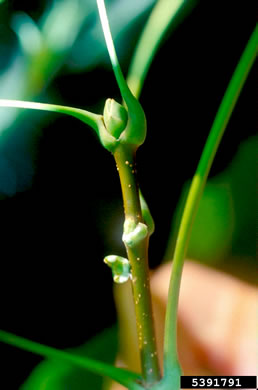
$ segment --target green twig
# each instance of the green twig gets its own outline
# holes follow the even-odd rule
[[[143,220],[138,187],[136,179],[135,153],[137,149],[144,141],[146,132],[146,125],[145,116],[140,104],[130,91],[122,73],[117,57],[110,30],[104,0],[97,0],[98,7],[105,39],[114,72],[121,94],[128,109],[128,121],[125,129],[119,137],[116,147],[112,151],[116,162],[121,184],[123,197],[125,215],[125,219],[123,239],[126,249],[131,268],[132,276],[132,283],[137,325],[137,331],[144,385],[148,387],[156,382],[160,379],[160,374],[154,328],[150,290],[148,260],[148,246],[150,233],[147,226]]]
[[[135,383],[141,381],[141,377],[137,374],[127,370],[121,368],[115,367],[106,363],[94,360],[86,357],[78,356],[69,352],[58,350],[54,348],[40,344],[4,331],[0,329],[0,341],[16,347],[36,354],[48,358],[55,359],[64,361],[81,368],[90,371],[95,374],[108,377],[129,388],[133,390],[139,390],[143,388]]]
[[[123,196],[125,215],[125,219],[123,240],[125,244],[129,261],[131,265],[133,294],[135,306],[138,340],[142,369],[142,374],[144,382],[147,386],[156,382],[160,379],[160,374],[158,361],[153,319],[150,291],[148,261],[148,252],[149,234],[148,229],[143,220],[139,197],[139,192],[136,180],[135,156],[131,148],[122,145],[115,151],[114,155],[119,173]]]
[[[165,326],[164,353],[164,377],[169,376],[171,371],[177,363],[176,329],[177,323],[177,312],[180,284],[183,265],[194,219],[199,203],[212,163],[221,140],[244,83],[251,68],[256,56],[258,37],[258,29],[256,27],[250,38],[230,81],[215,118],[198,165],[197,169],[190,188],[178,234],[174,256],[168,296],[168,301]]]

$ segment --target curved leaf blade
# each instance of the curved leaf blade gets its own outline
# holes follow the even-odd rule
[[[81,356],[68,352],[62,350],[58,350],[52,347],[47,346],[24,338],[2,330],[0,330],[0,341],[16,347],[36,354],[42,356],[67,363],[67,364],[79,367],[83,369],[88,370],[95,374],[103,376],[108,377],[129,388],[133,388],[135,381],[138,381],[142,378],[137,374],[124,369],[113,366],[107,363],[102,362],[89,358]]]
[[[149,18],[145,26],[136,48],[135,53],[130,66],[128,76],[127,78],[128,84],[135,97],[139,98],[146,76],[152,61],[161,43],[161,42],[169,27],[172,24],[174,30],[178,25],[190,12],[198,1],[199,0],[159,0],[153,9]]]
[[[9,107],[25,109],[32,109],[66,114],[77,118],[93,128],[94,130],[98,132],[98,124],[101,116],[90,112],[85,110],[67,106],[57,105],[44,103],[40,103],[24,101],[16,100],[0,99],[0,107]]]
[[[48,359],[37,365],[23,385],[20,388],[20,390],[62,390],[66,387],[70,389],[77,390],[89,388],[100,390],[105,382],[105,379],[88,371],[82,369],[68,364],[62,361],[56,361]],[[69,350],[71,353],[82,356],[86,356],[113,364],[117,351],[117,344],[118,338],[116,325],[113,327],[105,330],[92,339],[91,339],[81,346]]]

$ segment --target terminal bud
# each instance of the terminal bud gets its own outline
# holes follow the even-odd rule
[[[114,138],[118,139],[123,131],[124,131],[127,125],[128,117],[127,111],[125,107],[118,103],[113,99],[108,98],[106,101],[103,114],[105,126],[108,131]]]

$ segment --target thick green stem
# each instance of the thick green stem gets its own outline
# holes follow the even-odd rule
[[[131,245],[124,239],[125,244],[132,271],[132,284],[135,307],[137,326],[138,339],[144,384],[148,386],[157,382],[160,378],[160,373],[157,355],[157,351],[154,328],[150,290],[148,260],[148,252],[149,234],[143,235],[141,238]],[[115,151],[114,156],[119,174],[120,178],[123,196],[125,216],[125,232],[127,229],[129,234],[137,226],[146,226],[143,222],[139,198],[139,193],[136,178],[135,153],[132,147],[125,145],[120,145]]]
[[[256,28],[251,36],[232,77],[215,118],[194,177],[190,188],[178,234],[174,256],[168,297],[168,302],[165,326],[164,353],[164,369],[165,377],[177,364],[177,347],[176,340],[177,312],[179,292],[184,259],[185,259],[188,244],[194,219],[198,208],[199,203],[209,172],[217,150],[239,95],[256,56],[256,47],[258,39],[258,30]]]

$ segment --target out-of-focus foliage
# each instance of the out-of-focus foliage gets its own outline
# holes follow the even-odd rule
[[[255,217],[253,210],[255,209],[255,164],[257,145],[257,137],[251,137],[240,145],[238,152],[229,166],[225,171],[209,180],[205,188],[196,217],[193,228],[188,251],[188,257],[211,263],[219,263],[229,256],[235,255],[239,256],[241,255],[255,257],[255,239],[254,235]],[[186,183],[172,224],[171,237],[165,257],[167,259],[172,259],[175,243],[175,239],[190,183]]]
[[[170,33],[178,27],[178,26],[192,10],[198,1],[199,0],[192,0],[188,1],[180,0],[159,0],[155,5],[137,45],[133,58],[131,62],[128,77],[128,84],[135,96],[139,98],[146,76],[150,66],[163,38],[170,28]]]
[[[146,13],[156,1],[154,0],[143,0],[139,1],[135,0],[130,1],[124,0],[114,1],[106,2],[109,20],[116,49],[119,54],[119,60],[121,61],[125,55],[127,55],[132,43],[133,33],[137,25],[146,15]],[[83,70],[87,68],[91,68],[99,64],[100,62],[105,63],[109,66],[110,62],[107,53],[105,42],[103,38],[103,33],[97,15],[95,15],[95,19],[91,26],[90,30],[86,28],[83,28],[71,51],[69,58],[67,58],[67,66],[71,69]]]
[[[232,237],[234,218],[234,213],[232,205],[231,192],[228,183],[221,181],[220,177],[208,181],[204,191],[194,224],[189,245],[188,254],[189,257],[205,261],[215,261],[224,257],[224,255],[228,252]],[[189,182],[187,182],[184,187],[182,197],[177,209],[174,222],[175,224],[173,231],[173,239],[175,236],[175,228],[177,232],[181,218],[183,209],[189,188]],[[166,254],[166,258],[168,255],[171,259],[171,255]],[[173,242],[173,247],[174,249],[175,242]]]
[[[228,173],[232,194],[235,213],[235,218],[236,222],[233,236],[232,251],[239,256],[249,256],[255,259],[256,251],[255,247],[256,243],[255,235],[256,217],[255,213],[256,207],[256,180],[257,170],[256,161],[257,157],[258,137],[253,136],[240,145],[238,152],[229,168]]]
[[[96,390],[103,389],[103,385],[108,382],[101,377],[88,372],[86,370],[73,367],[65,362],[45,360],[36,367],[28,379],[20,388],[20,390],[59,390],[70,389],[75,390],[88,389],[92,389]],[[100,360],[104,362],[113,363],[117,352],[117,328],[113,327],[104,331],[100,334],[83,345],[77,348],[72,349],[71,352],[75,353],[82,356],[85,356]]]
[[[67,63],[66,71],[84,71],[106,61],[106,52],[101,29],[97,15],[97,8],[94,0],[57,0],[49,3],[42,15],[37,23],[26,13],[18,12],[10,17],[11,27],[18,37],[18,43],[10,38],[12,34],[10,29],[6,27],[2,30],[6,33],[0,37],[0,57],[4,59],[5,66],[0,69],[0,98],[22,100],[52,101],[47,92],[47,87],[53,78],[63,66]],[[22,191],[30,185],[34,170],[35,151],[32,145],[38,133],[37,129],[39,120],[46,114],[34,114],[14,109],[0,109],[0,196],[13,195],[18,191]],[[143,18],[155,0],[133,1],[109,1],[107,3],[115,41],[118,46],[126,48],[133,36],[132,28],[135,23]],[[7,50],[5,42],[12,42],[12,48]],[[4,3],[1,7],[5,7]]]

